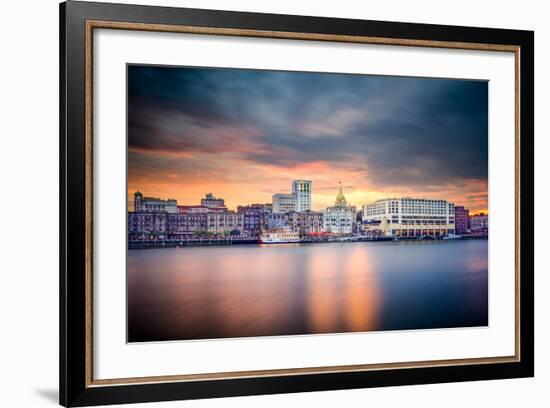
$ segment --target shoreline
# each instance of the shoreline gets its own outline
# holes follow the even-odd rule
[[[460,238],[449,239],[435,238],[422,239],[414,237],[404,237],[396,239],[392,237],[380,237],[376,238],[358,237],[349,237],[330,239],[314,240],[308,239],[297,242],[285,243],[287,242],[265,244],[260,242],[260,239],[255,238],[245,239],[229,239],[191,240],[170,240],[148,241],[129,241],[127,247],[128,250],[148,249],[173,248],[194,247],[198,246],[202,247],[215,246],[232,246],[236,245],[240,246],[249,245],[270,245],[293,244],[320,244],[343,243],[370,242],[389,242],[436,241],[453,241],[476,240],[487,240],[489,236],[464,236]]]

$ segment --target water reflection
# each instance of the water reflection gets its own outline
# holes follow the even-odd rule
[[[345,272],[346,276],[346,281],[345,300],[346,308],[345,319],[347,324],[346,331],[358,331],[375,330],[378,326],[378,314],[381,295],[377,282],[377,278],[371,265],[368,258],[368,251],[364,251],[359,245],[352,252],[347,261]],[[357,270],[362,270],[362,273],[356,273]]]
[[[172,249],[134,250],[128,252],[128,341],[148,341],[344,332],[399,329],[487,325],[487,241],[456,241],[423,243],[344,243],[340,244],[244,246],[236,247],[203,247]]]

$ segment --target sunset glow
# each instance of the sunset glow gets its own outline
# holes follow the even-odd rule
[[[471,209],[470,213],[488,211],[487,148],[487,82],[475,81],[247,70],[128,66],[128,205],[131,210],[133,193],[138,190],[147,196],[176,199],[180,205],[197,205],[208,191],[223,199],[231,210],[243,204],[272,202],[272,194],[290,192],[292,179],[312,179],[312,208],[319,211],[334,203],[340,180],[349,204],[358,207],[381,198],[410,196],[448,200]]]

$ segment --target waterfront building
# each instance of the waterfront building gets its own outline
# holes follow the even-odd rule
[[[445,200],[438,200],[407,197],[403,198],[392,198],[379,200],[364,206],[362,219],[364,231],[371,234],[380,234],[388,236],[405,237],[419,237],[430,236],[436,238],[455,233],[455,211],[454,204]]]
[[[169,214],[167,216],[167,233],[168,239],[175,240],[179,240],[191,238],[197,238],[205,235],[207,230],[207,217],[206,213],[192,212],[187,213]]]
[[[285,213],[275,212],[274,210],[274,212],[266,214],[266,228],[269,230],[275,230],[287,227],[288,218]]]
[[[253,204],[245,206],[239,206],[236,211],[243,216],[243,229],[248,235],[253,236],[258,236],[266,227],[266,212],[263,204]]]
[[[277,193],[272,196],[272,209],[273,213],[285,213],[290,211],[294,211],[296,204],[296,196],[293,194]]]
[[[150,213],[154,212],[158,212],[177,213],[177,202],[175,199],[171,199],[163,200],[159,198],[149,197],[143,197],[143,194],[138,191],[134,193],[134,212],[146,212]]]
[[[216,198],[212,193],[207,193],[204,198],[201,199],[201,206],[209,208],[221,208],[221,207],[225,208],[225,204],[224,199],[220,198]]]
[[[289,211],[285,213],[271,213],[266,215],[265,222],[265,228],[269,230],[291,229],[289,230],[297,232],[301,234],[322,233],[324,229],[323,220],[323,212],[319,212],[308,210],[303,212]]]
[[[308,210],[303,212],[299,213],[299,217],[300,229],[306,234],[316,234],[320,233],[324,231],[324,221],[323,223],[324,216],[323,212],[320,212]]]
[[[167,217],[168,213],[164,212],[128,212],[128,238],[130,241],[137,240],[146,241],[153,240],[163,240],[167,239]]]
[[[295,212],[301,212],[311,210],[311,201],[312,181],[308,180],[293,180],[292,185],[292,193],[295,197]]]
[[[243,214],[240,214],[233,211],[225,211],[223,212],[211,212],[207,213],[207,229],[209,233],[218,234],[236,233],[237,230],[239,235],[243,230]]]
[[[469,231],[470,227],[469,222],[469,210],[462,206],[455,206],[455,233],[459,235],[461,234],[465,234]]]
[[[342,190],[341,184],[340,183],[339,192],[335,201],[335,205],[325,209],[323,216],[323,227],[324,231],[330,233],[338,235],[347,235],[352,234],[355,217],[355,208],[348,205]]]
[[[301,225],[300,220],[300,213],[299,213],[295,211],[291,211],[284,214],[283,217],[284,222],[284,226],[292,231],[299,232],[300,230]]]
[[[168,240],[179,240],[198,237],[204,235],[207,230],[207,219],[205,213],[166,213],[128,212],[128,240],[133,241]]]
[[[292,185],[292,191],[290,194],[286,193],[277,193],[272,196],[272,211],[275,213],[284,213],[292,211],[301,212],[311,210],[311,204],[312,182],[309,180],[293,180]]]
[[[475,214],[470,217],[470,228],[473,234],[487,234],[488,232],[488,214],[478,213],[479,214]]]

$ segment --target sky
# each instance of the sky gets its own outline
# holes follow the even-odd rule
[[[224,199],[229,208],[252,203],[270,203],[274,193],[290,193],[292,179],[312,179],[312,205],[314,210],[321,210],[334,203],[340,180],[348,202],[358,208],[377,199],[403,196],[444,199],[466,206],[471,212],[488,211],[488,84],[484,81],[238,69],[144,66],[128,65],[128,186],[129,208],[135,191],[139,190],[146,196],[177,199],[179,205],[196,205],[208,191]]]

